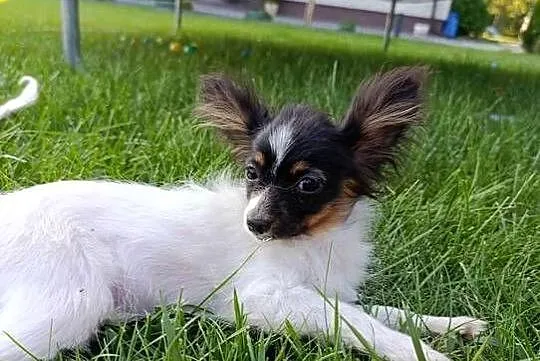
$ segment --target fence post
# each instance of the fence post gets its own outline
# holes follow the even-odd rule
[[[390,38],[391,32],[393,25],[393,21],[395,10],[397,0],[392,0],[390,10],[387,14],[385,26],[384,37],[384,41],[383,46],[384,52],[386,52],[388,48],[390,42]]]
[[[79,11],[79,0],[62,0],[61,4],[62,20],[63,42],[64,57],[71,67],[75,69],[79,68],[81,64],[80,45]]]
[[[306,26],[310,26],[312,25],[312,21],[315,8],[315,1],[317,0],[308,0],[308,1],[306,4],[304,17],[304,21]]]
[[[437,9],[437,4],[438,0],[433,0],[431,12],[430,21],[430,33],[434,34],[437,32],[433,29],[435,29],[435,20]]]
[[[182,0],[175,0],[174,15],[174,35],[178,35],[178,33],[181,27],[182,15]]]

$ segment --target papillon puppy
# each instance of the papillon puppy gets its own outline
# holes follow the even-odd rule
[[[376,306],[368,310],[357,304],[357,288],[365,281],[372,251],[368,236],[374,211],[369,199],[376,194],[386,165],[395,163],[397,152],[411,129],[423,120],[423,90],[427,70],[421,67],[403,67],[375,76],[361,85],[343,119],[336,125],[326,114],[304,105],[289,105],[277,112],[269,110],[250,88],[217,75],[202,77],[200,101],[196,114],[221,132],[231,145],[245,172],[245,181],[223,181],[211,186],[188,185],[172,189],[139,184],[104,181],[64,181],[40,185],[0,195],[0,361],[27,360],[29,352],[39,358],[52,358],[62,349],[84,346],[105,321],[140,316],[165,303],[202,304],[215,315],[225,320],[234,320],[234,293],[242,304],[249,324],[260,329],[279,331],[286,319],[304,335],[339,334],[345,344],[360,350],[368,350],[390,360],[417,361],[412,339],[396,330],[406,318],[425,331],[441,334],[453,329],[469,339],[475,337],[487,326],[484,321],[467,317],[440,317],[410,314],[394,307]],[[427,361],[441,361],[450,359],[422,342],[421,347]]]

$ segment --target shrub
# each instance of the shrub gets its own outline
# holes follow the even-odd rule
[[[538,44],[540,41],[540,1],[537,1],[530,20],[528,28],[523,32],[522,37],[523,46],[527,51],[532,52],[540,52],[538,48],[540,47]]]
[[[183,10],[192,11],[193,9],[193,4],[191,0],[184,0],[182,3],[182,8]]]
[[[171,10],[175,8],[175,0],[161,0],[155,4],[157,5],[155,6],[171,9]],[[183,0],[181,5],[181,9],[186,10],[193,10],[193,4],[191,0]],[[107,0],[108,1],[113,1],[111,0]],[[105,1],[105,0],[101,0],[101,1]],[[150,1],[149,4],[151,4]]]
[[[539,54],[540,54],[540,36],[536,39],[535,43],[532,48],[532,53]]]
[[[341,22],[339,25],[338,30],[344,32],[353,32],[353,34],[356,30],[356,24],[353,22]]]
[[[272,21],[272,16],[271,16],[267,13],[264,11],[248,11],[246,14],[245,19],[248,20],[267,21]]]
[[[488,8],[488,12],[494,16],[494,24],[501,33],[508,36],[517,36],[519,33],[524,20],[530,11],[530,6],[533,2],[533,0],[487,0]]]
[[[454,0],[452,4],[452,10],[458,12],[460,17],[459,24],[459,35],[470,35],[476,37],[482,34],[486,27],[491,24],[492,18],[487,9],[487,6],[484,0]]]

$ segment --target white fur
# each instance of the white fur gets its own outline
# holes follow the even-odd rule
[[[272,130],[268,138],[270,146],[276,157],[274,164],[274,170],[278,168],[282,161],[284,159],[288,152],[293,140],[293,133],[291,128],[289,124],[283,124]]]
[[[37,80],[30,76],[23,76],[18,83],[25,86],[20,95],[15,98],[10,100],[4,104],[0,106],[0,119],[6,118],[8,116],[13,113],[29,106],[33,104],[37,101],[38,97],[38,84]]]
[[[190,185],[175,189],[165,189],[145,185],[95,181],[65,181],[36,186],[0,196],[0,360],[12,361],[25,360],[26,356],[5,333],[10,335],[38,357],[52,357],[59,349],[83,345],[104,320],[144,314],[163,302],[174,303],[181,294],[185,303],[199,304],[225,279],[239,268],[238,273],[205,304],[221,318],[233,320],[233,289],[237,290],[251,324],[267,329],[279,329],[286,318],[305,334],[334,333],[333,299],[338,298],[341,315],[371,344],[376,352],[393,360],[416,360],[411,338],[388,328],[353,303],[357,298],[356,287],[365,280],[372,248],[367,239],[372,210],[365,201],[358,202],[346,223],[323,236],[314,238],[305,237],[290,241],[274,240],[260,245],[243,227],[243,214],[247,204],[242,187],[224,184],[211,189]],[[348,345],[364,349],[345,321],[340,324],[342,337]],[[429,360],[448,360],[445,356],[423,345]],[[323,291],[329,299],[327,303],[317,290]]]
[[[244,223],[246,223],[248,213],[252,210],[256,208],[259,204],[264,194],[259,194],[252,196],[249,200],[244,211],[244,215],[243,220],[244,218]],[[248,230],[246,226],[246,230],[249,234],[249,228]]]
[[[410,312],[408,315],[406,311],[394,307],[377,305],[371,308],[370,313],[385,324],[393,328],[399,328],[407,322],[407,316],[412,321],[415,326],[420,328],[420,330],[429,332],[440,335],[452,331],[456,331],[461,335],[468,339],[473,339],[479,336],[481,332],[485,331],[487,327],[487,323],[483,321],[469,317],[464,316],[456,317],[444,317],[424,315],[420,315]]]
[[[243,213],[243,222],[245,231],[249,234],[251,234],[247,225],[247,222],[248,214],[251,210],[256,209],[264,195],[264,193],[261,194],[258,194],[251,197],[248,202]]]

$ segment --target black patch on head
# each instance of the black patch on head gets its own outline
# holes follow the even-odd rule
[[[254,193],[265,193],[261,206],[267,217],[277,220],[273,225],[270,233],[275,237],[288,237],[306,232],[304,221],[306,217],[317,213],[328,203],[340,196],[342,180],[355,174],[352,150],[344,142],[343,134],[330,122],[328,115],[303,105],[291,105],[283,108],[273,121],[256,136],[253,142],[253,155],[260,151],[265,157],[265,163],[262,168],[250,157],[247,163],[256,167],[258,172],[258,180],[247,182],[248,198]],[[280,154],[272,147],[270,139],[272,134],[279,133],[285,127],[291,138],[285,154]],[[322,184],[321,190],[314,193],[305,193],[300,188],[299,182],[307,178],[313,178]],[[307,169],[294,173],[290,170],[299,162],[304,162],[309,165]],[[261,217],[260,213],[253,216]]]
[[[409,128],[422,121],[423,87],[428,70],[421,67],[404,67],[372,78],[360,86],[344,119],[339,126],[335,126],[326,114],[304,105],[287,105],[274,118],[251,89],[239,86],[227,79],[212,77],[203,78],[201,104],[198,109],[198,114],[220,129],[247,167],[247,194],[250,199],[255,193],[264,195],[262,201],[248,216],[254,229],[262,230],[271,237],[284,238],[321,231],[338,224],[346,218],[356,199],[362,196],[373,196],[382,177],[385,164],[395,164],[397,151],[405,138]],[[300,171],[291,171],[300,161],[303,165]],[[279,133],[286,135],[286,139],[272,140]]]

